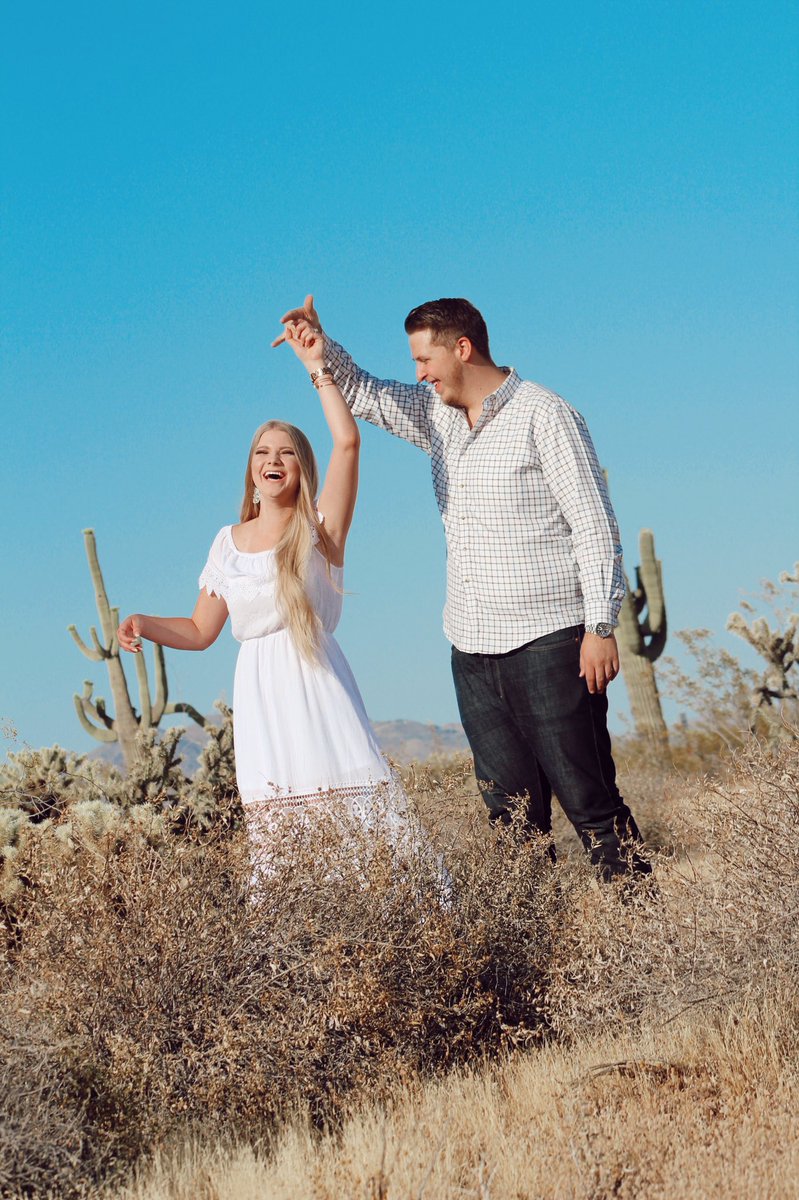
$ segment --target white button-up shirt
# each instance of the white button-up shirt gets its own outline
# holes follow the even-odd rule
[[[430,455],[434,490],[445,529],[448,551],[444,632],[457,649],[471,653],[504,653],[553,631],[582,622],[616,624],[625,588],[618,531],[605,480],[584,418],[559,396],[511,371],[498,389],[484,400],[482,413],[472,429],[462,409],[445,406],[430,385],[376,379],[358,367],[342,347],[326,337],[326,359],[354,415],[411,442]]]

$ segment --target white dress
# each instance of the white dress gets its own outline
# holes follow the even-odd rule
[[[322,624],[319,663],[311,664],[300,654],[276,605],[276,565],[274,551],[244,552],[235,547],[231,526],[224,526],[214,540],[198,584],[227,602],[234,637],[241,643],[235,674],[233,712],[237,783],[252,832],[253,820],[263,828],[274,818],[294,809],[303,810],[343,802],[351,812],[372,819],[378,794],[381,812],[395,829],[406,820],[404,793],[380,750],[349,665],[333,636],[342,610],[343,567],[330,567],[319,549],[312,548],[307,581],[308,594]]]

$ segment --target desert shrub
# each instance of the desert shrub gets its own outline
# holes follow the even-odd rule
[[[390,1097],[397,1086],[555,1038],[574,1039],[646,1021],[665,1024],[684,1011],[728,1010],[796,992],[799,949],[799,748],[794,744],[750,743],[725,775],[680,786],[672,780],[662,821],[672,849],[657,859],[654,885],[600,887],[585,855],[564,855],[553,869],[545,844],[510,831],[489,833],[468,764],[446,764],[406,774],[432,832],[406,838],[399,854],[390,837],[340,817],[288,824],[273,834],[266,859],[256,865],[236,817],[222,740],[205,781],[208,819],[175,820],[187,793],[123,805],[99,796],[71,802],[58,817],[36,822],[21,809],[6,809],[6,913],[14,916],[0,970],[0,1099],[5,1153],[16,1187],[36,1195],[49,1171],[63,1190],[105,1177],[195,1129],[267,1142],[297,1104],[318,1128],[335,1127],[362,1097]]]
[[[761,580],[761,592],[754,602],[742,599],[739,611],[730,615],[726,627],[748,644],[761,660],[759,671],[743,666],[734,654],[714,643],[712,632],[706,629],[680,631],[676,636],[683,644],[692,663],[687,669],[669,657],[663,660],[659,676],[665,692],[693,713],[694,720],[678,731],[677,741],[693,755],[714,756],[744,746],[752,735],[762,740],[787,740],[799,738],[799,613],[795,612],[799,594],[799,562],[792,573],[783,572],[778,583]]]
[[[43,857],[72,861],[79,847],[120,844],[130,837],[145,839],[150,845],[164,845],[172,833],[196,840],[235,832],[242,825],[243,815],[235,783],[231,709],[220,703],[222,723],[208,726],[209,735],[193,780],[182,774],[179,753],[180,727],[159,734],[150,728],[139,733],[137,741],[138,759],[126,776],[113,766],[54,747],[12,754],[0,770],[0,918],[15,937],[23,911],[35,901],[37,892],[25,863],[36,858],[35,844],[41,841]]]
[[[740,663],[736,656],[716,643],[712,631],[704,629],[678,631],[675,636],[682,644],[688,657],[686,667],[667,655],[661,662],[658,676],[663,692],[691,714],[691,720],[675,731],[677,741],[685,745],[687,753],[701,756],[700,768],[713,769],[748,741],[752,716],[751,698],[757,682],[756,673]]]
[[[7,760],[0,768],[0,812],[18,810],[35,822],[61,817],[73,802],[103,794],[109,779],[119,775],[102,764],[91,760],[86,756],[76,755],[57,746],[47,748],[9,753]]]
[[[6,1010],[0,1017],[0,1091],[2,1115],[0,1122],[0,1196],[89,1196],[98,1177],[114,1172],[118,1159],[118,1149],[125,1132],[103,1117],[107,1094],[103,1079],[94,1077],[94,1064],[85,1058],[81,1044],[40,1019],[33,1009]]]
[[[548,1019],[563,1033],[578,1033],[644,1018],[669,1021],[679,1013],[699,1005],[728,1006],[794,991],[799,983],[799,746],[795,743],[751,740],[738,752],[725,775],[696,781],[685,787],[672,807],[671,824],[677,854],[660,860],[654,886],[632,893],[609,888],[595,902],[586,891],[583,904],[567,909],[551,966],[547,1004]]]
[[[80,1161],[107,1171],[111,1155],[125,1163],[191,1126],[213,1120],[219,1128],[262,1137],[276,1126],[287,1106],[301,1102],[319,1125],[339,1120],[357,1096],[386,1094],[395,1083],[538,1038],[547,1027],[541,992],[562,902],[557,877],[542,845],[509,833],[488,847],[462,842],[448,854],[448,872],[421,832],[396,853],[389,838],[342,818],[291,825],[275,836],[268,866],[255,871],[244,835],[175,836],[164,814],[142,804],[117,813],[121,826],[74,806],[67,846],[56,822],[20,850],[18,867],[36,901],[18,909],[16,939],[3,973],[3,1007],[10,1014],[36,1013],[37,1023],[70,1051],[59,1063],[83,1116]],[[29,1172],[18,1146],[18,1176],[31,1187],[48,1152],[59,1162],[76,1153],[73,1124],[34,1142]]]

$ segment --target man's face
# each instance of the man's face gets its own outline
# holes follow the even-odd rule
[[[463,406],[462,396],[463,392],[464,366],[458,342],[455,346],[448,346],[434,342],[430,330],[419,330],[408,335],[412,357],[416,365],[416,377],[418,382],[431,384],[444,404],[459,407]]]

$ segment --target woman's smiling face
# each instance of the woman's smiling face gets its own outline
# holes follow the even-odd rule
[[[292,439],[285,431],[273,428],[263,432],[253,452],[251,467],[251,474],[254,485],[258,488],[263,499],[274,499],[292,503],[296,501],[300,485],[300,469],[295,448]]]

